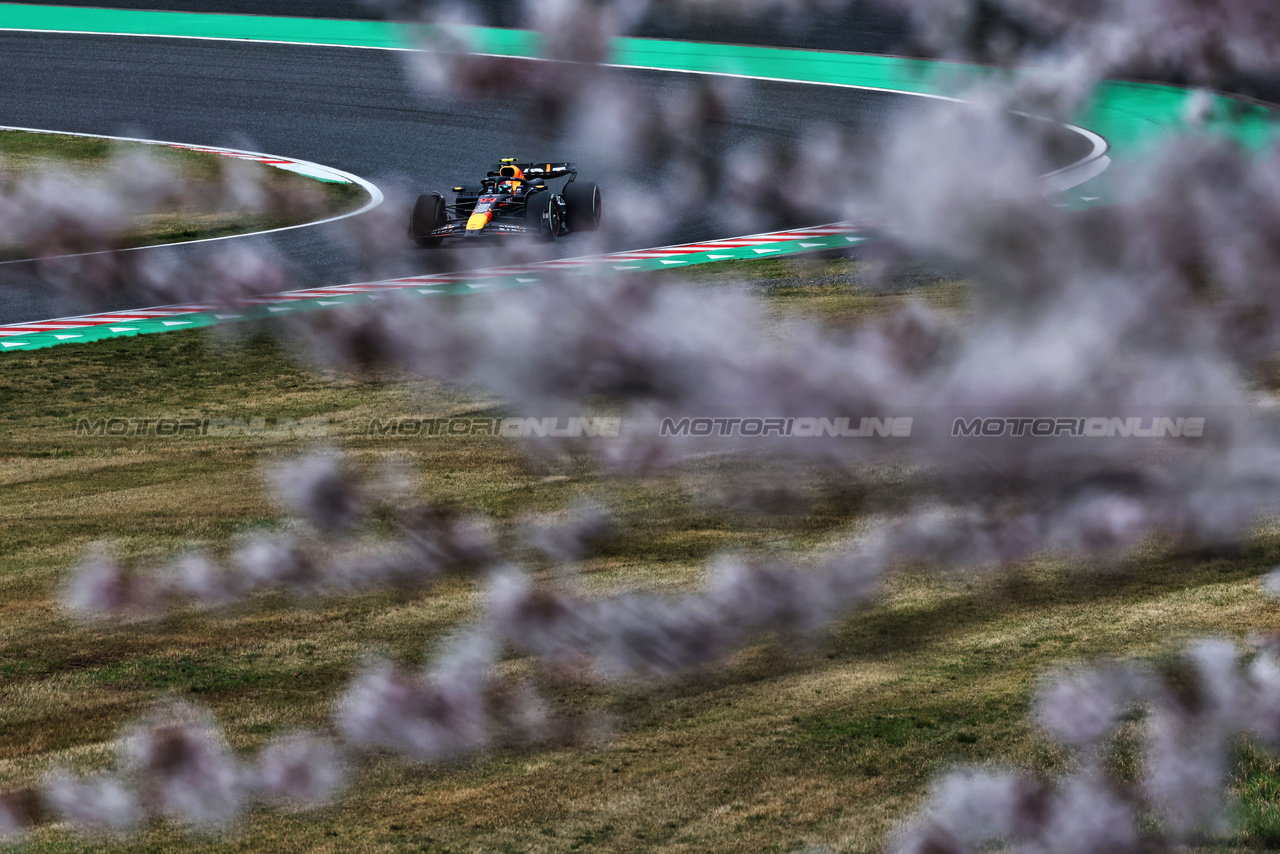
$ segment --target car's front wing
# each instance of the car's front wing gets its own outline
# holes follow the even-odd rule
[[[507,237],[517,235],[536,235],[537,231],[526,224],[494,221],[489,223],[482,229],[468,231],[466,220],[456,220],[432,231],[430,236],[438,238],[450,238],[473,239],[500,237]]]

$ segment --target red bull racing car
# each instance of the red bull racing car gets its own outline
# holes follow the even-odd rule
[[[578,171],[571,163],[523,163],[505,159],[482,179],[479,187],[454,187],[455,201],[449,205],[440,193],[426,193],[417,199],[410,221],[409,235],[420,246],[437,247],[448,241],[461,245],[467,241],[506,236],[529,235],[549,242],[572,232],[595,230],[599,225],[602,213],[601,194],[597,184],[577,181]],[[547,182],[568,179],[558,191],[551,189]]]

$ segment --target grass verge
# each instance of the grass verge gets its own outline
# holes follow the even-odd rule
[[[582,567],[594,589],[680,590],[698,584],[706,559],[722,551],[816,550],[860,522],[865,504],[910,492],[912,473],[882,470],[820,485],[811,513],[799,517],[732,514],[699,498],[725,473],[715,460],[696,461],[667,476],[620,483],[585,465],[554,472],[531,465],[512,442],[472,437],[407,438],[369,435],[370,418],[439,417],[500,411],[500,404],[422,382],[360,380],[310,372],[268,338],[250,336],[233,343],[192,332],[6,355],[0,393],[0,782],[35,780],[53,761],[88,767],[107,762],[107,743],[119,726],[165,695],[190,696],[212,707],[237,748],[249,749],[291,726],[326,726],[332,699],[371,648],[407,661],[425,661],[444,633],[476,613],[477,586],[457,579],[421,596],[365,596],[294,603],[267,598],[221,619],[184,614],[163,621],[112,628],[74,623],[55,604],[65,570],[92,541],[107,538],[129,556],[160,556],[194,541],[220,548],[236,533],[275,517],[260,477],[261,465],[307,447],[305,439],[77,436],[78,419],[186,417],[322,418],[332,441],[368,463],[403,455],[417,463],[421,496],[484,511],[506,526],[523,510],[560,508],[585,491],[616,509],[624,534],[608,553]],[[808,650],[793,650],[766,639],[706,673],[654,688],[569,682],[556,686],[556,699],[577,714],[602,713],[617,721],[612,739],[591,750],[507,750],[451,766],[424,768],[376,758],[341,805],[314,816],[257,810],[237,837],[189,837],[161,824],[132,840],[77,841],[55,828],[41,831],[24,849],[167,851],[197,845],[210,851],[797,851],[809,845],[869,852],[920,798],[930,778],[958,762],[1001,762],[1051,772],[1067,760],[1027,722],[1027,703],[1035,683],[1054,666],[1104,654],[1156,657],[1190,637],[1280,630],[1280,606],[1260,594],[1256,577],[1280,561],[1280,532],[1267,526],[1240,552],[1207,556],[1179,553],[1153,542],[1121,566],[1091,573],[1044,560],[1017,575],[961,580],[908,572],[895,577],[882,603],[846,620]],[[756,283],[780,317],[806,315],[838,327],[890,311],[912,297],[950,311],[962,302],[962,286],[943,280],[923,282],[913,295],[868,292],[844,260],[762,262]],[[1248,814],[1235,846],[1247,850],[1275,837],[1276,766],[1264,757],[1246,754],[1238,775]]]
[[[142,163],[162,177],[168,191],[155,193],[158,202],[147,210],[122,219],[104,245],[64,247],[60,251],[132,248],[249,233],[303,224],[353,211],[368,201],[367,192],[358,185],[323,182],[266,164],[177,148],[88,137],[0,130],[0,194],[13,193],[21,184],[37,194],[76,194],[88,192],[108,174],[127,176]],[[23,258],[31,250],[0,241],[0,261]],[[232,184],[241,189],[236,195],[226,191]]]

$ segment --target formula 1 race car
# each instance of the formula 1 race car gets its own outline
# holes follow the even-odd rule
[[[578,171],[571,163],[520,163],[513,159],[504,159],[482,179],[479,188],[454,187],[455,201],[451,206],[440,193],[423,194],[417,200],[410,219],[409,235],[421,247],[437,247],[446,241],[465,241],[507,236],[528,235],[550,242],[571,232],[595,230],[599,225],[602,213],[601,192],[596,184],[577,181]],[[546,181],[568,179],[558,192],[548,188]]]

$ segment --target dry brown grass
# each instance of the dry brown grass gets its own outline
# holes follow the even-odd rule
[[[324,183],[284,170],[251,161],[234,160],[218,155],[165,147],[55,134],[36,134],[18,131],[0,131],[0,192],[22,181],[52,178],[75,188],[78,182],[91,183],[120,159],[145,155],[157,167],[171,170],[185,192],[159,209],[130,219],[113,237],[113,248],[147,246],[254,232],[310,222],[357,209],[367,201],[367,193],[357,185]],[[268,198],[291,200],[273,210],[211,206],[203,200],[223,197],[220,187],[232,169],[238,172],[237,180],[260,187]],[[0,261],[24,257],[22,248],[0,244]]]
[[[815,488],[815,513],[802,519],[738,516],[700,502],[718,463],[698,462],[669,477],[622,484],[585,465],[551,472],[529,464],[516,446],[498,439],[398,438],[367,436],[368,418],[492,412],[494,404],[431,385],[322,376],[299,367],[267,339],[250,339],[235,347],[190,332],[5,356],[0,386],[0,782],[35,780],[52,761],[87,767],[109,762],[107,744],[117,729],[158,698],[177,693],[210,705],[237,748],[250,749],[284,728],[327,725],[331,699],[371,649],[411,662],[426,661],[443,634],[476,613],[477,585],[455,579],[421,596],[371,596],[296,602],[268,597],[222,619],[192,615],[115,627],[75,624],[55,604],[66,569],[91,541],[107,538],[128,556],[158,557],[194,540],[222,549],[237,531],[267,523],[275,516],[260,479],[260,466],[306,446],[303,439],[115,439],[74,435],[78,418],[206,415],[328,418],[331,440],[367,462],[404,454],[421,467],[420,495],[488,512],[504,525],[523,509],[561,509],[580,491],[599,495],[615,508],[626,530],[615,548],[583,567],[592,589],[684,589],[698,582],[706,558],[723,550],[819,549],[859,523],[859,496],[911,489],[911,474],[889,470]],[[1279,561],[1280,536],[1266,527],[1249,547],[1231,555],[1177,555],[1155,542],[1121,566],[1091,573],[1044,561],[1017,575],[964,580],[906,572],[893,580],[884,600],[798,651],[767,637],[714,670],[666,684],[611,687],[573,680],[545,684],[565,710],[612,720],[612,734],[588,749],[505,750],[457,765],[425,768],[374,756],[340,806],[313,816],[258,810],[233,837],[192,837],[159,825],[135,840],[78,841],[54,827],[37,834],[29,850],[396,851],[793,851],[814,843],[848,851],[871,850],[920,797],[930,777],[957,762],[1008,762],[1049,771],[1065,761],[1026,721],[1026,704],[1037,679],[1058,664],[1105,654],[1149,656],[1175,649],[1186,637],[1280,629],[1280,607],[1260,595],[1256,576]],[[805,311],[840,325],[886,307],[852,285],[775,293],[783,312]],[[957,286],[940,283],[925,292],[946,308]],[[1274,772],[1260,764],[1249,781]]]

